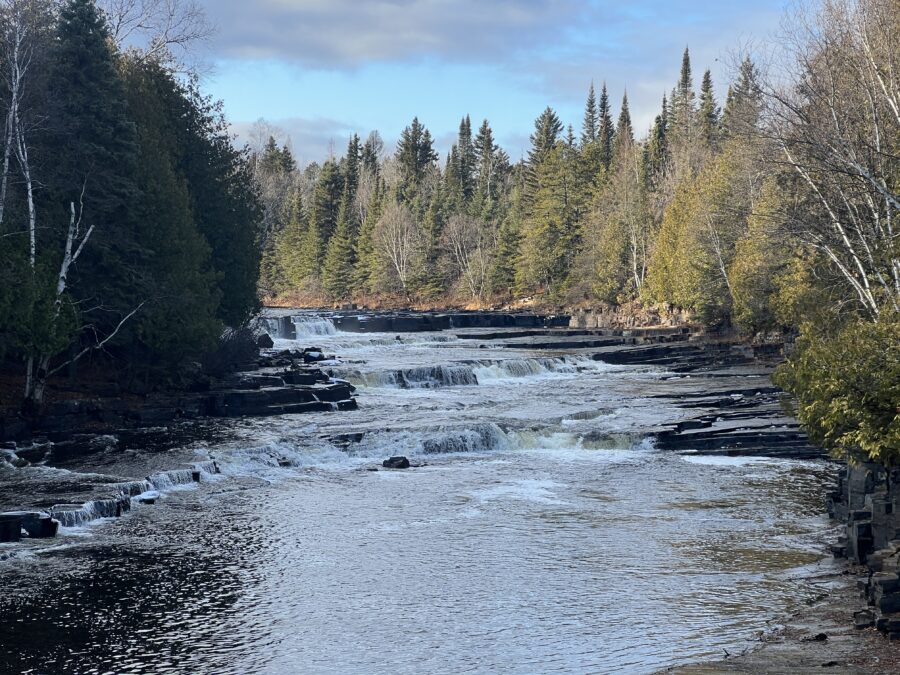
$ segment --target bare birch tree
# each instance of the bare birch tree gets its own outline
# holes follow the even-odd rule
[[[486,290],[488,275],[492,262],[492,243],[487,235],[487,226],[469,215],[455,214],[448,220],[443,233],[444,245],[449,254],[457,275],[465,284],[473,300],[481,300]]]
[[[780,154],[780,162],[794,173],[813,206],[798,213],[789,226],[798,239],[822,253],[833,265],[866,314],[876,319],[886,310],[900,310],[900,184],[900,68],[900,4],[895,0],[825,0],[817,14],[797,14],[788,40],[790,61],[798,66],[781,81],[768,86],[770,130]]]
[[[405,296],[409,297],[409,283],[416,253],[419,247],[421,237],[421,233],[413,215],[405,205],[401,205],[392,201],[385,206],[381,217],[376,225],[374,238],[378,252],[385,260],[395,274]]]

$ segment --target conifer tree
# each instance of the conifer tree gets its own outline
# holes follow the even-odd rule
[[[285,287],[276,290],[285,291],[296,291],[301,289],[315,270],[309,259],[307,248],[310,244],[307,239],[310,219],[303,202],[301,189],[297,188],[294,193],[290,206],[286,225],[277,237],[275,247],[275,255],[278,266],[284,279]]]
[[[407,202],[412,202],[418,194],[419,190],[428,170],[439,157],[434,150],[432,136],[416,117],[409,126],[404,129],[397,146],[396,155],[400,168],[401,176],[401,183],[399,193],[401,199]]]
[[[643,173],[646,187],[651,190],[656,187],[665,169],[668,159],[668,102],[664,94],[660,114],[656,117],[645,147]]]
[[[694,123],[695,107],[695,95],[693,87],[692,71],[689,50],[686,46],[683,56],[679,79],[678,83],[671,99],[672,108],[670,118],[670,124],[675,134],[689,141]]]
[[[328,244],[337,227],[343,189],[343,181],[337,163],[331,158],[324,164],[315,188],[310,214],[308,233],[304,245],[306,258],[311,269],[314,274],[320,274]]]
[[[700,105],[698,113],[699,121],[699,130],[700,136],[706,143],[709,148],[715,148],[718,139],[719,129],[719,116],[720,112],[715,100],[715,98],[710,70],[706,70],[703,77],[700,96]]]
[[[754,130],[759,120],[762,96],[755,65],[748,56],[742,61],[737,82],[730,89],[725,111],[723,115],[722,124],[724,133],[729,136],[745,134]]]
[[[359,137],[355,134],[351,137],[343,164],[343,180],[342,193],[335,230],[333,235],[328,242],[322,269],[322,280],[324,288],[331,298],[337,300],[348,298],[352,294],[356,243],[358,232],[357,212],[355,208],[356,195],[359,179],[359,166],[360,146]]]
[[[84,203],[83,220],[94,225],[94,234],[81,262],[72,272],[69,285],[105,308],[92,319],[101,333],[112,331],[118,321],[117,317],[136,308],[150,291],[133,282],[141,277],[132,263],[140,250],[134,206],[139,193],[137,182],[138,149],[135,126],[128,114],[125,91],[118,73],[109,30],[95,3],[90,0],[69,0],[60,11],[50,76],[50,86],[58,120],[51,144],[60,149],[49,164],[49,212],[44,216],[48,223],[68,223],[67,205]],[[56,239],[64,242],[65,234],[61,231]]]
[[[597,140],[599,128],[599,117],[594,86],[592,81],[589,90],[588,97],[586,102],[582,128],[581,141],[582,149],[593,143]]]
[[[535,121],[535,130],[530,139],[532,144],[528,157],[529,165],[534,168],[541,164],[544,160],[555,147],[563,130],[563,125],[555,111],[548,106]]]
[[[378,270],[378,258],[374,241],[374,234],[376,225],[380,217],[387,198],[384,180],[379,175],[376,179],[376,184],[369,201],[365,219],[361,226],[354,253],[355,266],[353,280],[354,290],[359,293],[368,293],[373,291],[377,280]]]
[[[616,127],[615,133],[614,156],[619,145],[630,144],[634,144],[634,137],[627,92],[624,92],[620,112]]]
[[[376,175],[380,168],[381,155],[384,148],[384,144],[378,131],[371,131],[362,148],[360,161],[361,171],[370,175]]]
[[[475,181],[477,166],[476,150],[473,141],[470,116],[466,115],[461,121],[459,129],[457,145],[458,161],[457,165],[460,185],[465,203],[470,202],[475,192]]]
[[[600,160],[604,170],[609,170],[612,160],[615,135],[616,131],[613,125],[611,109],[606,85],[604,81],[601,92],[599,107],[599,115],[598,140],[600,155]]]

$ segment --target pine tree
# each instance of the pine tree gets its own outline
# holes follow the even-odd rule
[[[693,129],[695,112],[695,94],[693,88],[692,72],[689,49],[685,47],[678,84],[671,99],[672,108],[670,122],[672,128],[677,135],[689,140]]]
[[[439,157],[433,147],[433,140],[429,131],[419,122],[418,118],[414,118],[411,124],[403,130],[395,153],[400,167],[401,179],[399,194],[402,200],[412,203],[418,193],[427,171]]]
[[[615,135],[615,129],[613,125],[609,100],[606,84],[604,83],[602,87],[599,108],[599,116],[598,141],[600,152],[600,160],[604,169],[608,171],[612,160]]]
[[[755,128],[759,120],[761,108],[762,95],[755,66],[748,56],[742,62],[737,82],[730,88],[722,123],[724,133],[729,136],[749,133]]]
[[[584,114],[581,138],[581,143],[583,149],[596,141],[599,128],[599,117],[594,86],[592,81],[590,86]]]
[[[43,218],[49,223],[68,223],[67,205],[84,203],[83,220],[94,226],[94,233],[80,263],[72,272],[69,287],[106,310],[89,319],[102,334],[112,331],[121,316],[137,307],[150,290],[136,282],[133,260],[141,254],[134,205],[140,195],[136,177],[138,166],[138,149],[135,126],[128,114],[126,94],[117,69],[116,56],[111,49],[111,36],[100,12],[92,0],[70,0],[61,9],[55,38],[50,80],[57,123],[51,145],[57,148],[48,167],[50,177],[48,195],[49,208]],[[55,241],[64,241],[65,232],[54,235]]]
[[[458,173],[463,196],[465,203],[470,202],[475,192],[475,181],[477,166],[476,150],[473,142],[470,117],[467,115],[460,123],[457,146],[458,158]]]
[[[306,259],[315,274],[320,274],[328,244],[337,227],[343,188],[343,180],[336,162],[332,159],[324,164],[315,188],[311,210],[307,237],[304,244]]]
[[[714,148],[717,142],[719,133],[719,116],[720,112],[715,99],[713,85],[710,71],[706,70],[703,77],[700,96],[700,107],[698,112],[700,136],[710,148]]]
[[[353,283],[356,292],[368,293],[374,290],[378,273],[378,258],[374,242],[374,234],[376,225],[380,217],[387,198],[384,180],[378,177],[367,208],[366,217],[361,226],[354,253],[355,265]]]
[[[615,136],[614,157],[618,146],[626,144],[630,145],[634,143],[634,137],[627,92],[625,92],[623,96],[620,112],[616,127]]]
[[[124,70],[128,102],[132,118],[136,122],[138,146],[141,158],[137,175],[140,193],[132,207],[137,215],[137,243],[143,256],[137,266],[131,266],[135,277],[141,279],[145,304],[131,326],[134,342],[130,347],[131,354],[140,351],[147,354],[146,367],[157,371],[160,367],[175,369],[188,357],[196,358],[215,343],[223,328],[216,316],[220,297],[211,263],[211,250],[197,228],[190,206],[187,181],[177,171],[177,148],[167,108],[170,102],[182,96],[181,85],[155,61],[127,61]]]
[[[275,256],[279,267],[283,275],[286,287],[279,290],[286,291],[298,291],[302,289],[308,279],[315,271],[314,265],[310,261],[307,249],[310,244],[307,240],[310,220],[303,202],[301,189],[297,188],[292,199],[286,226],[277,237],[275,247]]]
[[[324,288],[331,298],[336,300],[348,298],[352,294],[355,263],[355,252],[359,226],[355,206],[356,195],[359,181],[359,168],[360,144],[358,136],[354,134],[351,138],[343,164],[343,183],[341,199],[335,231],[328,243],[322,269],[322,279]]]
[[[645,184],[648,190],[655,189],[664,171],[668,161],[668,102],[664,94],[660,114],[656,117],[645,147],[643,171]]]
[[[555,147],[563,130],[563,125],[558,116],[552,108],[547,107],[535,122],[535,130],[530,139],[533,147],[529,150],[528,160],[531,167],[535,167],[542,163],[549,154]]]
[[[372,131],[367,138],[361,150],[361,171],[370,175],[375,175],[379,172],[381,154],[384,148],[384,144],[378,131]]]

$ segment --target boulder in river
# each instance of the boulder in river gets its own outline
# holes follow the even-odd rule
[[[270,349],[274,348],[274,342],[271,336],[267,333],[264,333],[258,337],[257,342],[257,346],[263,349]]]
[[[408,458],[401,456],[389,458],[383,461],[383,467],[391,469],[405,469],[410,468],[410,463]]]
[[[4,543],[9,542],[15,542],[19,541],[21,534],[22,518],[9,514],[0,514],[0,542]]]

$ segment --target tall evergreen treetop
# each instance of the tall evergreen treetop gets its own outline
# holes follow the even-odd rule
[[[439,157],[434,150],[432,137],[430,133],[419,120],[415,117],[410,125],[403,130],[397,147],[396,156],[399,163],[402,178],[401,195],[404,199],[410,200],[418,190],[428,170]]]
[[[730,89],[722,121],[722,125],[726,134],[731,135],[748,131],[758,123],[761,109],[762,94],[756,69],[752,60],[748,56],[741,63],[738,79]]]
[[[600,156],[602,164],[605,169],[609,169],[612,159],[615,134],[606,84],[605,81],[602,87],[599,108],[599,116],[598,141],[600,148]]]
[[[634,140],[633,128],[627,94],[627,92],[624,92],[620,112],[616,128],[616,149],[622,144],[633,144]]]
[[[382,155],[384,148],[384,143],[380,135],[377,131],[371,131],[361,149],[361,167],[363,171],[371,175],[375,175],[378,173]]]
[[[715,100],[714,90],[710,70],[706,70],[704,74],[701,87],[699,115],[700,130],[701,136],[711,148],[714,146],[718,137],[720,111]]]
[[[599,127],[599,119],[596,96],[593,81],[590,86],[584,114],[581,138],[581,144],[583,148],[596,141]]]
[[[670,124],[680,135],[689,136],[690,130],[694,120],[695,108],[695,98],[689,49],[687,46],[683,55],[681,68],[678,83],[672,95],[671,102],[672,106]]]
[[[535,121],[535,130],[530,138],[532,146],[529,152],[529,163],[533,166],[540,164],[555,146],[559,139],[564,127],[555,111],[549,105]]]

